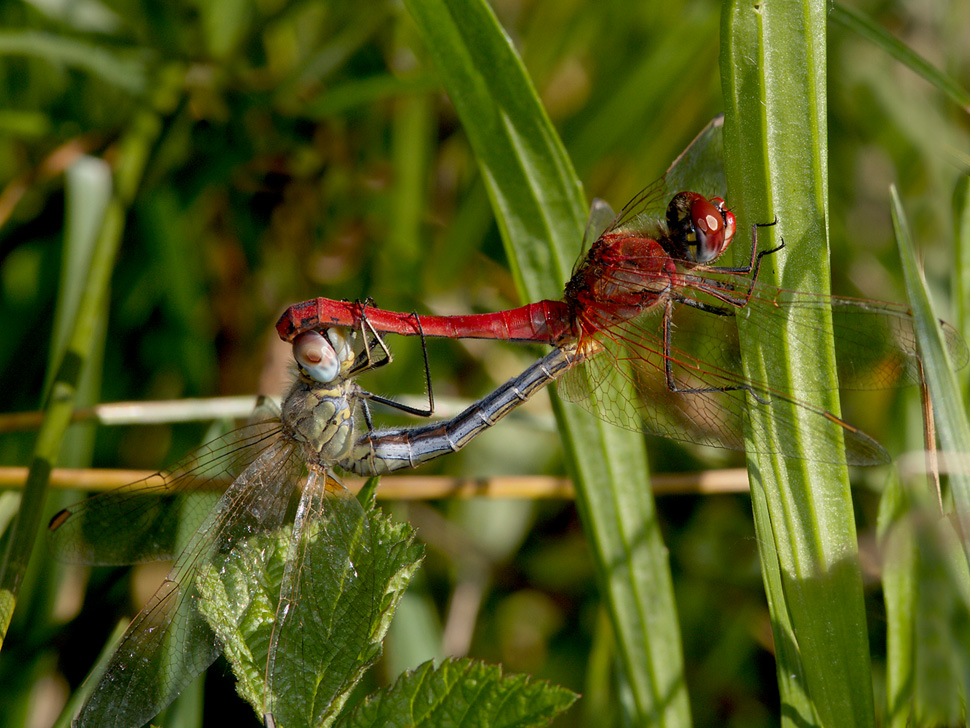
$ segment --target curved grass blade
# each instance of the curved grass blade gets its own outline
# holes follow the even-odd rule
[[[913,71],[966,110],[970,110],[970,91],[963,87],[956,78],[938,69],[860,11],[836,2],[832,7],[830,19],[872,43]]]
[[[476,0],[411,0],[407,4],[475,151],[522,296],[526,301],[559,296],[580,247],[586,220],[586,207],[578,179],[515,51],[487,4]],[[554,398],[560,429],[578,488],[577,501],[598,567],[599,582],[610,609],[622,663],[632,691],[637,724],[687,725],[689,717],[679,633],[666,550],[659,533],[647,477],[647,464],[641,436],[609,426],[593,416],[559,404]]]
[[[73,410],[80,373],[91,354],[90,350],[103,308],[102,302],[107,293],[116,255],[124,227],[125,216],[144,171],[149,151],[161,130],[161,114],[176,98],[171,86],[181,84],[181,77],[170,73],[156,90],[155,107],[149,107],[136,116],[120,143],[120,164],[115,175],[115,192],[108,205],[88,271],[88,278],[73,321],[64,354],[59,364],[45,408],[45,419],[38,435],[20,511],[14,523],[0,574],[0,646],[8,628],[20,586],[40,524],[47,483]]]
[[[927,291],[916,261],[912,237],[897,190],[894,185],[891,189],[893,223],[908,293],[913,312],[926,382],[934,408],[934,416],[945,467],[951,461],[949,481],[957,516],[964,539],[964,546],[970,558],[970,540],[966,537],[970,532],[970,474],[965,466],[970,448],[970,428],[962,396],[944,340],[939,322],[932,309]]]

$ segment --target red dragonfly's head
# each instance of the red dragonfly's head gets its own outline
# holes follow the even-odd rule
[[[668,205],[666,215],[669,231],[667,245],[668,251],[672,256],[686,263],[705,264],[716,260],[728,247],[735,233],[736,221],[732,212],[727,209],[722,198],[707,198],[695,192],[681,192],[674,196]]]

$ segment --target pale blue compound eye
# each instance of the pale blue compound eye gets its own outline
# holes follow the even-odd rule
[[[352,362],[354,358],[353,345],[352,346],[353,333],[348,334],[345,330],[336,328],[326,329],[326,335],[332,345],[338,360],[341,364]]]
[[[325,384],[334,381],[340,370],[340,360],[328,338],[315,331],[308,331],[298,336],[293,342],[293,355],[301,370],[314,380]]]

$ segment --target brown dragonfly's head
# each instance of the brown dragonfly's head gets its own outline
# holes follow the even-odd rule
[[[327,384],[345,376],[354,364],[355,358],[353,347],[353,334],[344,329],[330,328],[322,331],[307,331],[297,336],[293,342],[293,354],[301,374],[318,383]]]

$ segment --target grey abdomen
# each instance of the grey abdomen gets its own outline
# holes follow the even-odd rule
[[[553,351],[527,369],[520,375],[502,385],[492,393],[450,420],[423,427],[379,430],[365,434],[356,441],[349,456],[339,462],[340,467],[363,476],[379,475],[405,468],[411,468],[444,454],[459,450],[477,435],[500,420],[514,409],[529,399],[537,391],[559,377],[579,359],[575,344]]]

